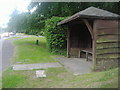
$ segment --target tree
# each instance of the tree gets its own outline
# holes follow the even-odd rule
[[[26,27],[27,25],[26,30],[27,28],[26,33],[29,34],[36,34],[43,30],[44,28],[44,17],[43,17],[35,12],[36,13],[33,13],[29,15],[28,15],[27,19],[27,23]]]
[[[10,31],[23,32],[29,34],[36,34],[37,32],[39,33],[40,31],[44,31],[45,23],[46,20],[54,16],[61,17],[67,17],[72,15],[78,12],[91,6],[92,6],[103,9],[116,13],[120,13],[118,11],[118,3],[114,2],[88,2],[90,3],[86,2],[40,2],[42,3],[36,2],[32,2],[28,7],[29,12],[21,13],[20,13],[16,10],[11,14],[11,18],[8,24],[8,28]],[[31,11],[35,6],[36,8],[36,10],[32,13],[30,13],[30,9]]]
[[[77,12],[78,12],[91,6],[92,6],[103,9],[116,13],[120,13],[118,11],[118,6],[119,6],[117,2],[42,2],[40,3],[34,2],[32,3],[28,6],[32,8],[28,8],[31,9],[36,6],[37,6],[37,8],[35,12],[36,12],[43,15],[48,18],[49,18],[53,16],[61,16],[59,17],[66,16],[70,16]]]
[[[28,13],[16,13],[14,10],[9,21],[8,26],[9,31],[20,32],[24,32],[25,27],[26,29],[27,17]]]

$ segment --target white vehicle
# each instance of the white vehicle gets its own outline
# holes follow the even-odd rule
[[[9,33],[7,32],[4,33],[0,36],[5,37],[9,37]]]
[[[15,34],[12,32],[10,32],[9,35],[12,36]]]

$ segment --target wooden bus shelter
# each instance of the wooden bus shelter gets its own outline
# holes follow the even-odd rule
[[[119,34],[118,30],[120,30],[118,22],[119,22],[119,20],[120,16],[111,12],[93,7],[90,7],[86,9],[77,13],[70,17],[58,23],[58,25],[64,25],[68,26],[67,35],[67,56],[70,57],[74,57],[78,58],[85,57],[87,61],[88,60],[92,60],[94,69],[105,69],[118,66],[118,62],[120,50],[118,49],[120,48],[118,44],[119,44],[120,41],[118,39]]]

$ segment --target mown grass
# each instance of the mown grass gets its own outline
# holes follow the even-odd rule
[[[13,43],[15,47],[15,51],[16,51],[14,58],[13,63],[40,63],[51,62],[55,62],[53,58],[51,57],[53,57],[50,52],[49,53],[46,47],[46,41],[45,37],[27,37],[29,38],[17,39],[19,40],[14,40]],[[36,45],[36,40],[39,40],[39,45]]]
[[[35,75],[35,70],[27,71],[14,71],[11,69],[7,70],[3,75],[3,88],[117,88],[118,86],[118,68],[117,68],[102,72],[91,72],[91,73],[78,76],[75,76],[71,73],[67,71],[62,67],[60,68],[52,68],[46,69],[46,73],[47,77],[45,78],[37,78]]]
[[[2,75],[6,75],[2,77],[4,78],[2,78],[3,80],[2,85],[6,87],[4,88],[13,88],[18,86],[16,85],[19,85],[25,82],[26,79],[24,78],[26,77],[20,74],[17,74],[13,71],[12,70],[10,67],[6,72],[8,73]]]

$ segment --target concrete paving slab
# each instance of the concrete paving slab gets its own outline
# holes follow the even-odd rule
[[[52,63],[46,63],[32,64],[23,64],[13,65],[13,70],[27,70],[40,69],[53,68],[58,67],[62,67],[62,65],[60,63],[56,62]]]
[[[86,59],[82,58],[61,58],[57,59],[59,60],[61,64],[63,64],[66,69],[72,72],[73,72],[74,75],[81,75],[86,73],[90,73],[92,70],[92,61],[86,61]]]
[[[45,70],[37,70],[36,73],[36,77],[46,77],[46,75]]]

